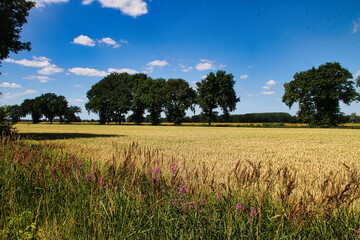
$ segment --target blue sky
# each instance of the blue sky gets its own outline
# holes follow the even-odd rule
[[[254,1],[226,0],[222,1],[208,0],[150,0],[37,0],[37,7],[32,9],[21,34],[23,41],[31,41],[33,50],[10,55],[1,65],[0,90],[3,94],[0,99],[0,104],[20,104],[25,98],[33,98],[47,92],[52,92],[66,97],[71,104],[84,108],[80,118],[86,119],[97,118],[94,114],[89,115],[83,106],[87,100],[86,93],[92,86],[112,71],[143,72],[154,78],[183,78],[193,86],[211,71],[223,70],[234,75],[235,89],[241,100],[237,105],[236,114],[256,112],[288,112],[295,115],[297,109],[297,105],[290,110],[280,101],[284,92],[282,85],[291,80],[294,73],[329,62],[338,61],[354,75],[360,75],[360,0],[314,0],[310,1],[280,0],[262,0]],[[353,102],[350,107],[342,105],[342,111],[348,114],[355,112],[360,116],[360,103]],[[197,108],[196,115],[201,112]]]

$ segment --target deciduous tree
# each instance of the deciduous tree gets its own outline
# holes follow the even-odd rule
[[[358,92],[356,92],[352,75],[348,69],[344,68],[337,62],[332,63],[328,62],[316,68],[314,67],[308,70],[296,73],[290,82],[284,84],[285,91],[282,100],[290,109],[297,101],[299,104],[299,108],[298,115],[299,121],[315,126],[320,126],[325,127],[336,126],[342,122],[342,114],[340,111],[339,102],[341,101],[347,105],[356,100],[360,101],[360,96]]]

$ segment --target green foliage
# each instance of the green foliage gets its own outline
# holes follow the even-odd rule
[[[284,84],[285,91],[282,100],[290,109],[295,102],[299,103],[298,117],[300,122],[307,123],[313,126],[320,126],[325,127],[336,126],[343,121],[342,114],[340,111],[339,102],[340,101],[347,105],[356,100],[360,101],[360,95],[356,91],[354,87],[354,82],[348,79],[352,79],[352,74],[336,62],[333,63],[327,63],[316,68],[314,67],[311,69],[299,73],[295,73],[293,81]]]
[[[65,122],[67,123],[74,122],[78,122],[82,120],[77,116],[76,115],[76,114],[81,113],[81,108],[77,106],[69,106],[66,110],[64,117],[65,118]]]
[[[198,102],[202,110],[202,114],[210,126],[215,119],[217,114],[215,113],[214,109],[218,107],[222,109],[224,114],[227,119],[229,115],[229,112],[234,111],[236,107],[236,103],[240,101],[240,98],[237,98],[234,88],[235,81],[233,79],[233,74],[226,74],[225,71],[219,70],[216,75],[212,72],[209,73],[206,78],[201,81],[197,83],[198,91]]]
[[[30,42],[23,42],[19,41],[20,37],[20,33],[24,24],[27,23],[26,17],[29,15],[29,10],[35,6],[35,2],[24,0],[0,0],[0,34],[1,38],[0,45],[0,64],[4,58],[5,60],[11,52],[17,53],[22,50],[30,50]]]
[[[167,117],[168,122],[173,122],[177,125],[181,125],[184,120],[185,116],[185,112],[189,107],[194,113],[195,111],[194,104],[196,103],[196,99],[197,95],[195,90],[193,90],[185,80],[181,79],[169,79],[166,81],[164,93],[165,92],[164,98],[165,96],[165,113]]]
[[[117,73],[115,72],[110,74],[97,83],[93,85],[87,93],[88,101],[85,106],[89,112],[93,112],[99,114],[101,124],[109,123],[110,121],[114,121],[120,123],[125,120],[123,115],[127,113],[130,109],[132,104],[132,93],[133,89],[132,82],[132,78],[129,74],[125,73]]]
[[[21,105],[22,116],[26,116],[27,114],[31,114],[32,120],[32,121],[34,124],[39,123],[42,116],[43,115],[41,111],[41,104],[39,100],[41,100],[38,98],[34,98],[36,99],[25,99]]]

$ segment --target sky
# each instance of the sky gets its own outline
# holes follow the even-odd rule
[[[70,105],[76,105],[82,108],[81,119],[99,119],[94,113],[89,115],[84,106],[87,101],[86,92],[95,84],[111,72],[146,73],[153,78],[183,78],[193,87],[210,72],[215,72],[220,69],[232,74],[236,82],[234,87],[237,95],[241,100],[232,114],[239,114],[259,112],[287,112],[293,115],[297,112],[297,104],[290,109],[280,100],[284,93],[283,84],[290,81],[296,72],[304,71],[328,62],[338,62],[355,76],[360,75],[360,0],[256,0],[117,0],[36,0],[37,4],[30,12],[27,23],[21,33],[21,41],[30,41],[32,50],[13,53],[2,62],[0,79],[1,105],[21,104],[24,99],[37,97],[44,93],[50,92],[65,96]],[[341,109],[346,115],[354,112],[360,115],[360,103],[353,102],[350,106],[341,105]],[[195,114],[200,114],[201,109],[197,108]]]

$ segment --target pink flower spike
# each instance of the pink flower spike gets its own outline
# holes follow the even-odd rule
[[[221,198],[221,195],[217,195],[216,199],[219,200],[221,200],[222,196]]]
[[[147,172],[147,173],[152,174],[152,169],[148,169]]]
[[[236,205],[236,211],[240,211],[242,208],[242,207],[238,202]]]
[[[160,174],[161,172],[161,168],[159,167],[160,168],[155,168],[155,174]]]
[[[206,212],[205,211],[203,208],[199,211],[202,213]]]
[[[357,234],[360,234],[360,226],[358,230],[357,229]]]
[[[155,183],[159,182],[159,180],[155,177],[153,177],[152,181]]]
[[[86,174],[85,177],[86,180],[90,179],[90,175],[88,174]]]
[[[251,209],[250,215],[253,216],[255,216],[257,213],[258,212],[254,209]]]

